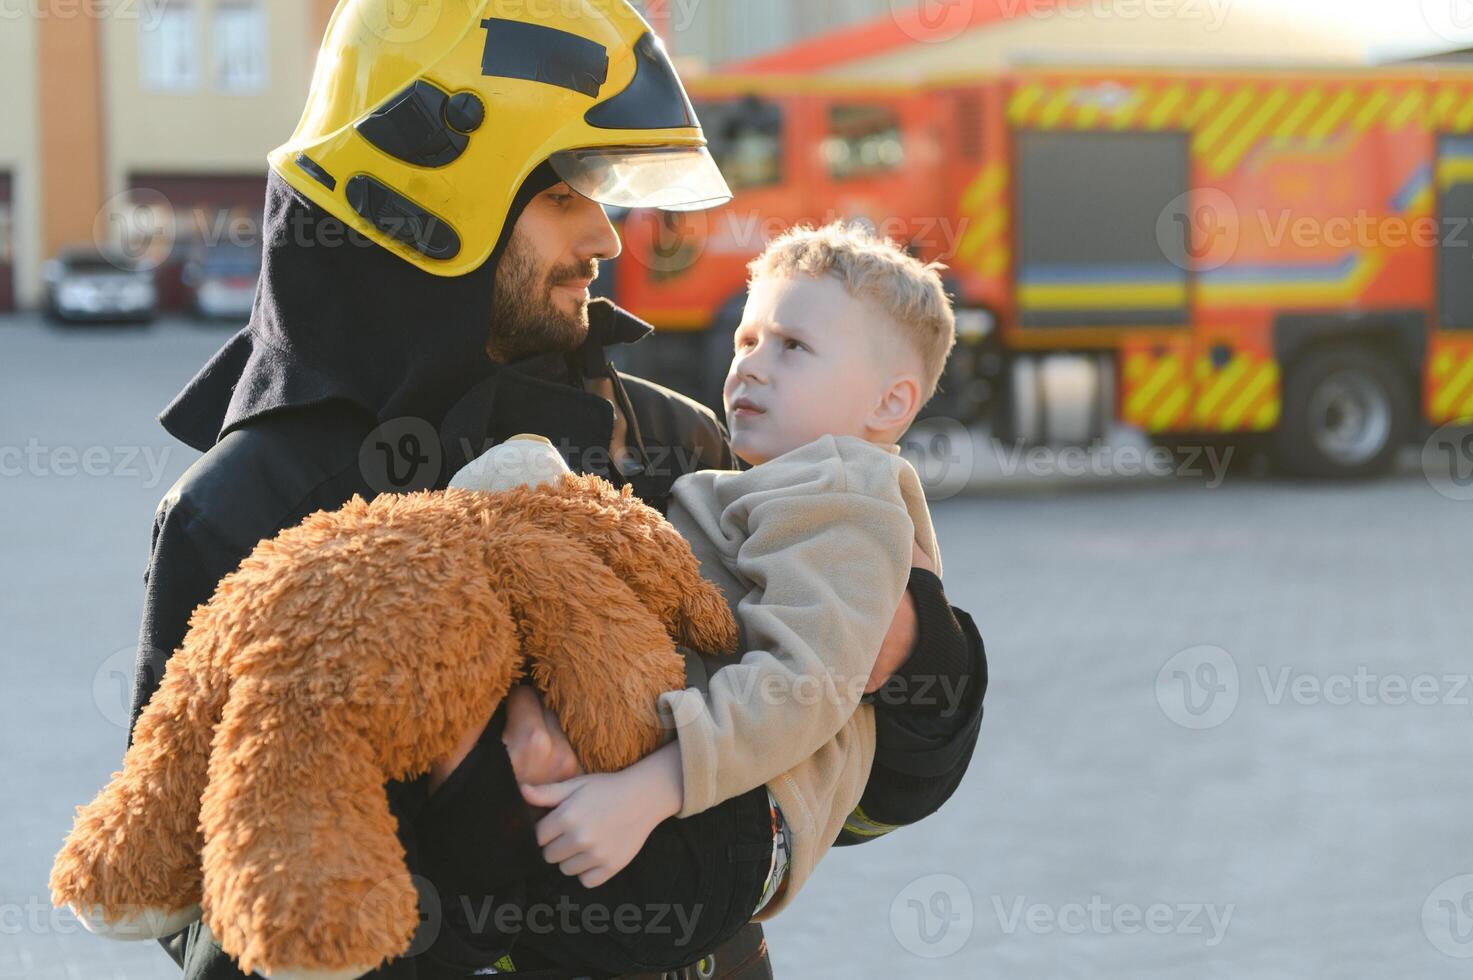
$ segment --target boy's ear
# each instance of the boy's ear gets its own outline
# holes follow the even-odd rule
[[[905,374],[894,379],[871,411],[869,425],[871,429],[881,432],[897,429],[902,431],[910,425],[921,406],[920,401],[921,392],[918,380],[913,375]]]

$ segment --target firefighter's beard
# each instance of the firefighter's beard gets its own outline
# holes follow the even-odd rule
[[[556,266],[545,272],[528,241],[515,232],[496,272],[492,310],[491,330],[486,349],[489,357],[499,363],[509,363],[536,355],[572,352],[582,344],[589,330],[587,301],[580,301],[573,313],[564,312],[554,300],[553,291],[558,284],[571,280],[597,277],[597,261],[592,259],[585,265]]]

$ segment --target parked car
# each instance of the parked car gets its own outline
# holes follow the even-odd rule
[[[183,271],[183,283],[190,293],[192,307],[197,316],[208,319],[244,319],[250,315],[261,267],[261,247],[259,243],[250,245],[222,243],[200,247],[192,256]]]
[[[156,315],[157,295],[151,272],[138,267],[137,263],[122,253],[102,250],[88,246],[74,246],[62,249],[45,267],[46,293],[46,311],[51,318],[62,321],[125,321],[148,322]]]

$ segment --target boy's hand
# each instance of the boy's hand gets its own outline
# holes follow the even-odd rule
[[[917,617],[913,598],[907,590],[904,594],[883,643],[864,690],[866,694],[877,691],[905,661],[913,650],[917,637]],[[912,565],[934,572],[934,562],[912,541]]]
[[[549,785],[521,785],[524,798],[531,805],[556,808],[536,824],[536,835],[545,860],[570,876],[577,876],[584,886],[592,889],[608,881],[634,859],[657,824],[679,812],[682,801],[680,763],[677,744],[671,743],[621,772],[584,775]]]

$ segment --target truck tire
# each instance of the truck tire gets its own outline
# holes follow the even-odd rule
[[[1282,415],[1273,439],[1274,458],[1281,469],[1294,475],[1319,479],[1358,479],[1388,473],[1408,436],[1413,416],[1413,399],[1408,380],[1392,358],[1366,346],[1321,347],[1308,352],[1291,367],[1285,380]]]

